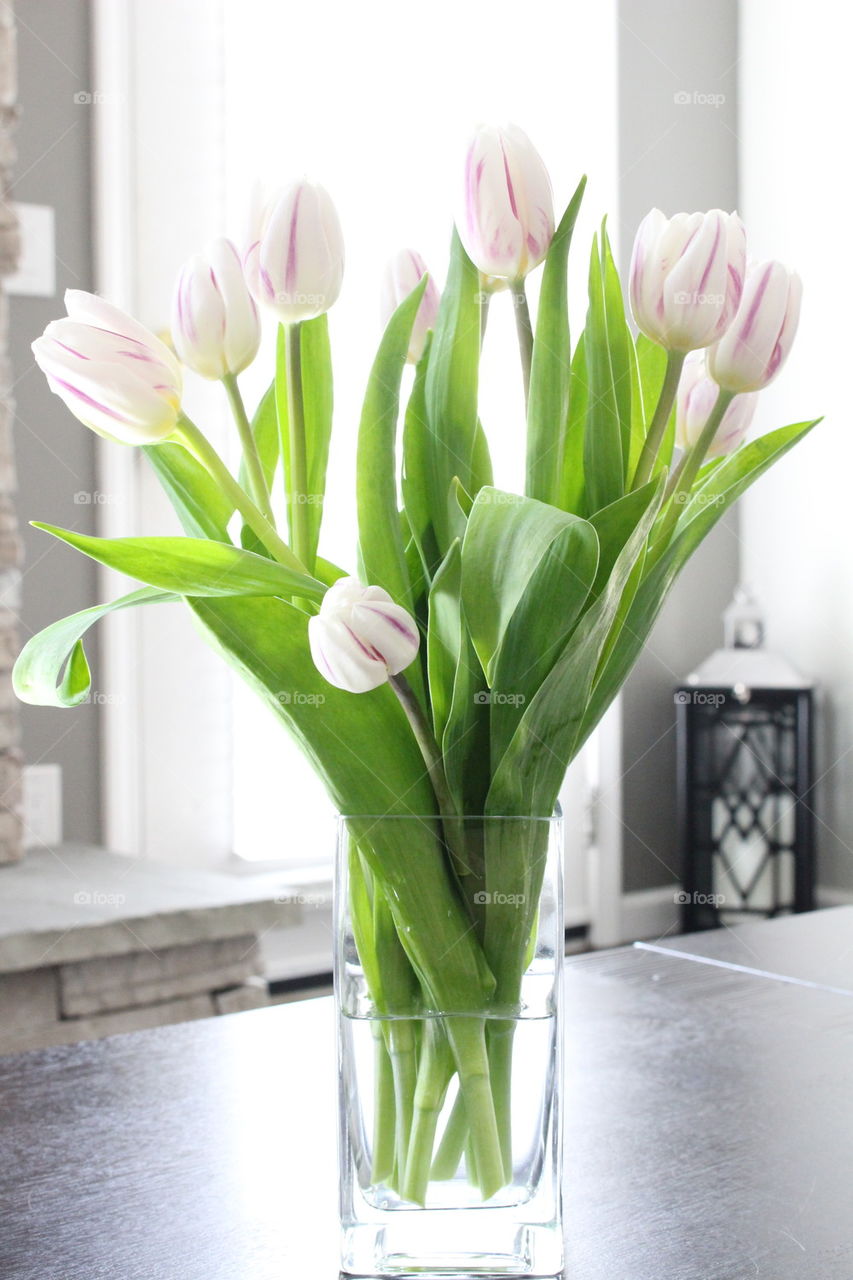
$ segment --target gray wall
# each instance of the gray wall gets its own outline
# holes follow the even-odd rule
[[[25,556],[21,637],[25,638],[58,617],[97,602],[95,567],[88,561],[26,525],[35,518],[89,532],[94,529],[95,507],[74,501],[77,494],[95,495],[95,437],[70,416],[34,365],[29,345],[49,321],[63,313],[61,298],[66,287],[92,289],[91,183],[90,179],[92,115],[98,107],[75,102],[75,94],[92,92],[89,47],[89,7],[85,0],[17,0],[21,118],[17,136],[19,155],[13,198],[22,202],[53,205],[56,209],[57,298],[11,298],[11,350],[17,407],[15,441],[19,479],[19,516],[23,529]],[[23,741],[26,762],[59,763],[63,768],[65,833],[69,839],[97,840],[100,832],[98,723],[96,705],[65,711],[22,707]],[[97,646],[87,645],[91,660]]]
[[[737,206],[737,0],[619,0],[621,261],[628,263],[636,225],[653,204],[669,215],[678,211],[719,207],[729,210]],[[674,590],[623,695],[623,760],[624,888],[631,891],[671,882],[680,872],[675,836],[674,780],[675,776],[673,684],[722,641],[721,611],[729,601],[738,576],[737,513],[729,514],[692,560]]]

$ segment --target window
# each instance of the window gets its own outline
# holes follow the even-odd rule
[[[329,557],[351,567],[355,540],[353,468],[361,395],[379,335],[378,277],[389,251],[410,244],[420,250],[440,281],[446,265],[454,195],[467,130],[481,118],[516,119],[530,134],[548,162],[561,210],[584,169],[590,176],[586,211],[576,234],[575,296],[584,300],[587,247],[602,212],[616,213],[616,20],[613,2],[573,10],[571,39],[552,28],[561,11],[543,6],[527,32],[516,5],[466,6],[438,0],[415,23],[389,0],[365,8],[332,2],[294,8],[267,0],[146,0],[115,7],[105,0],[98,7],[103,70],[115,80],[118,102],[106,101],[99,159],[105,187],[114,182],[113,149],[129,148],[123,204],[102,191],[103,289],[153,325],[164,324],[174,271],[198,243],[223,230],[241,240],[251,186],[257,177],[273,186],[305,170],[328,187],[340,211],[349,252],[344,291],[330,318],[336,364],[335,431],[322,548]],[[235,849],[244,859],[285,859],[308,865],[331,850],[328,802],[318,781],[266,710],[222,673],[175,610],[153,610],[113,629],[109,648],[114,655],[133,627],[137,659],[129,706],[114,708],[108,784],[113,796],[110,840],[153,855],[217,861]],[[516,489],[523,459],[521,390],[511,308],[504,297],[493,304],[484,356],[482,417],[491,441],[498,483]],[[167,516],[151,479],[122,461],[126,471],[114,481],[132,492],[142,527],[162,529]],[[106,512],[113,529],[127,532],[127,506]],[[253,370],[244,376],[246,399],[253,402],[262,388]],[[201,388],[197,409],[206,415],[214,388]],[[123,764],[131,740],[141,743],[133,764]],[[163,716],[166,699],[177,713]]]

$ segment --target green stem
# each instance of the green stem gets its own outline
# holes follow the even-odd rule
[[[633,490],[639,488],[651,478],[675,398],[686,353],[671,351],[667,353],[667,362],[665,374],[658,402],[645,439],[632,483]]]
[[[371,1183],[375,1185],[384,1182],[389,1183],[393,1177],[396,1137],[395,1128],[396,1112],[394,1082],[392,1066],[382,1029],[375,1025],[373,1031],[375,1046],[374,1113]]]
[[[433,1018],[426,1021],[424,1042],[415,1092],[413,1120],[404,1175],[400,1189],[402,1197],[421,1205],[425,1204],[429,1181],[436,1127],[453,1071],[452,1060],[444,1031],[439,1020]]]
[[[441,753],[428,721],[414,692],[403,674],[389,675],[389,683],[397,696],[406,714],[425,763],[441,816],[448,817],[456,814],[456,808],[446,780]]]
[[[412,1126],[417,1075],[414,1028],[410,1019],[392,1020],[388,1024],[388,1040],[393,1077],[396,1119],[396,1133],[395,1142],[397,1175],[401,1179],[404,1175]]]
[[[285,370],[287,393],[288,431],[288,450],[282,445],[282,457],[289,456],[289,475],[285,475],[285,497],[289,504],[289,526],[294,550],[297,556],[313,570],[307,502],[308,498],[307,463],[301,357],[301,324],[288,324],[284,328]]]
[[[484,343],[488,320],[491,297],[489,292],[482,290],[480,294],[480,344],[481,352]]]
[[[512,1175],[512,1063],[515,1023],[511,1020],[491,1022],[488,1029],[488,1042],[490,1073],[496,1120],[501,1146],[505,1180],[510,1183]]]
[[[263,469],[252,429],[235,375],[230,372],[223,376],[222,381],[228,397],[241,442],[251,495],[256,505],[270,524],[275,525],[269,494]]]
[[[473,871],[465,855],[465,829],[447,781],[441,753],[426,716],[414,691],[402,674],[389,676],[389,683],[397,696],[406,714],[423,758],[435,796],[445,841],[459,879],[472,875]]]
[[[679,466],[677,482],[652,554],[651,568],[668,544],[679,518],[680,511],[689,498],[693,483],[711,444],[736,393],[720,388],[718,395],[707,421],[695,444],[687,451]]]
[[[475,1017],[459,1016],[446,1019],[447,1033],[458,1073],[466,1111],[469,1120],[471,1149],[476,1167],[477,1181],[484,1199],[488,1199],[505,1184],[504,1163],[497,1127],[485,1039],[484,1019]]]
[[[307,568],[280,537],[232,475],[214,448],[195,424],[182,413],[175,436],[207,470],[220,486],[261,542],[278,562],[295,571],[307,574]]]
[[[433,1180],[439,1181],[452,1179],[458,1170],[469,1135],[469,1129],[463,1096],[460,1090],[455,1099],[432,1165],[431,1176]]]
[[[532,363],[534,337],[526,294],[524,278],[512,283],[511,290],[518,338],[524,388],[525,405],[529,397],[530,374]]]

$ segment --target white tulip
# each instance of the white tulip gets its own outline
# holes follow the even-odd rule
[[[338,298],[343,278],[344,248],[341,227],[334,205],[324,187],[303,180],[282,192],[271,202],[255,211],[245,263],[246,278],[250,290],[257,302],[272,312],[284,323],[296,323],[317,317],[327,311]]]
[[[100,435],[130,445],[156,444],[173,434],[180,410],[182,383],[180,367],[172,352],[148,329],[116,307],[93,294],[69,289],[65,296],[68,317],[51,322],[32,346],[36,362],[45,374],[51,390],[58,394],[77,418]]]
[[[240,373],[253,361],[260,345],[260,324],[257,308],[246,284],[239,255],[231,240],[220,238],[212,241],[204,255],[196,255],[185,264],[179,275],[174,293],[172,315],[172,335],[176,350],[183,363],[205,378],[216,379]]]
[[[393,602],[389,594],[378,586],[363,586],[355,577],[339,579],[325,594],[319,613],[308,621],[308,635],[312,659],[320,672],[333,686],[355,693],[367,692],[377,687],[409,666],[417,655],[420,639],[416,623],[406,610]]]

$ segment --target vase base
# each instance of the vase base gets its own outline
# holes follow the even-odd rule
[[[476,1277],[525,1277],[550,1278],[562,1273],[563,1252],[561,1231],[554,1225],[522,1225],[494,1220],[488,1210],[478,1209],[470,1212],[460,1211],[402,1213],[400,1224],[361,1224],[344,1229],[342,1235],[342,1272],[346,1275],[360,1277],[388,1276],[392,1277],[417,1276],[419,1280],[447,1280]]]

